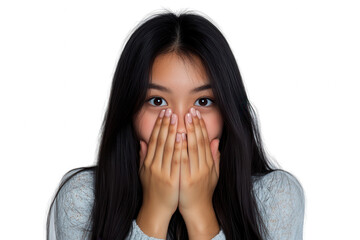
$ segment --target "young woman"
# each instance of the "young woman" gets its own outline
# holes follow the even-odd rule
[[[219,30],[206,18],[191,12],[177,14],[167,12],[151,16],[133,31],[123,50],[114,75],[109,102],[103,124],[99,152],[96,166],[73,169],[64,176],[50,208],[47,224],[47,239],[89,239],[96,240],[129,239],[241,239],[246,240],[269,239],[302,239],[304,212],[304,194],[301,184],[293,175],[272,165],[265,154],[260,136],[255,113],[248,99],[236,61],[226,40]]]

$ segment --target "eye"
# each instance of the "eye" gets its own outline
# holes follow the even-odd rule
[[[210,99],[210,102],[214,103],[214,101],[212,99],[208,98],[200,98],[196,101],[199,101],[201,105],[199,106],[203,107],[208,107],[207,102],[208,104]],[[212,105],[211,103],[210,105]],[[205,106],[204,105],[205,103]]]
[[[146,101],[148,102],[152,105],[157,106],[162,106],[160,105],[156,105],[162,102],[163,100],[163,98],[159,97],[152,97]],[[155,104],[152,104],[151,102],[153,99]]]
[[[147,100],[150,104],[157,107],[163,106],[165,105],[161,105],[161,102],[167,102],[161,97],[155,96],[157,97],[152,97]],[[202,107],[209,107],[209,102],[211,102],[210,107],[213,103],[214,105],[214,100],[213,100],[209,98],[203,97],[204,98],[200,98],[195,102],[199,101],[200,105],[196,105]]]

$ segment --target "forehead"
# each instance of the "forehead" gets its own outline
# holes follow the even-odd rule
[[[210,83],[206,73],[206,71],[199,57],[195,55],[191,55],[191,59],[185,56],[180,56],[173,52],[159,55],[155,58],[152,68],[150,79],[150,83],[155,83],[167,86],[169,88],[183,88],[188,89],[197,86]]]

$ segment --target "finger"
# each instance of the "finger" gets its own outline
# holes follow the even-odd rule
[[[220,154],[221,156],[219,149],[218,149],[220,141],[220,139],[216,138],[217,139],[212,140],[210,144],[211,151],[214,161],[213,160],[215,167],[215,171],[216,169],[217,176],[219,176],[219,170]]]
[[[179,179],[180,175],[181,158],[182,148],[182,138],[181,133],[176,133],[176,139],[174,152],[173,157],[171,163],[171,171],[170,175],[171,179]]]
[[[140,157],[139,170],[142,168],[144,160],[145,159],[147,150],[147,146],[146,142],[145,142],[141,140],[140,141],[140,146],[139,155]]]
[[[162,171],[169,176],[171,175],[171,167],[174,151],[175,140],[177,128],[177,116],[176,114],[172,114],[170,120],[170,124],[168,132],[168,134],[164,148],[163,158],[162,165]]]
[[[192,118],[192,114],[188,113],[186,115],[187,141],[187,145],[189,158],[190,164],[190,172],[193,173],[198,172],[199,169],[198,152],[196,140],[196,135]]]
[[[158,169],[161,170],[162,163],[163,159],[164,149],[167,137],[168,137],[169,126],[170,122],[170,117],[172,112],[170,108],[168,108],[167,110],[166,108],[165,114],[162,120],[162,122],[158,136],[157,141],[155,152],[154,159],[152,164]]]
[[[204,119],[203,119],[200,114],[200,118],[199,121],[202,131],[204,139],[205,150],[206,154],[206,162],[209,167],[212,168],[214,161],[212,157],[209,138],[208,135],[208,133]]]
[[[196,135],[196,140],[198,152],[199,170],[203,169],[203,168],[208,166],[206,160],[207,160],[207,156],[206,156],[204,139],[202,130],[200,124],[200,118],[199,120],[200,113],[199,111],[192,108],[193,112],[195,112],[195,117],[193,114],[193,119],[194,127]]]
[[[146,157],[144,161],[144,164],[146,167],[150,167],[154,158],[157,142],[158,137],[162,123],[163,117],[165,112],[164,108],[159,114],[154,127],[151,134],[148,146],[148,151]]]
[[[182,137],[181,156],[181,160],[180,175],[181,179],[183,179],[184,180],[189,178],[191,173],[190,163],[188,154],[187,145],[187,137],[185,133],[182,133]]]

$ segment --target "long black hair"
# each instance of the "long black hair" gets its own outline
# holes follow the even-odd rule
[[[219,180],[213,194],[213,205],[219,225],[228,239],[256,240],[265,238],[267,231],[257,205],[253,191],[252,176],[263,176],[276,170],[267,157],[262,143],[256,114],[248,99],[236,61],[228,43],[218,28],[205,17],[191,11],[176,14],[168,11],[151,15],[137,26],[125,44],[114,74],[109,100],[103,122],[96,166],[81,169],[95,172],[94,191],[94,202],[89,222],[92,240],[125,239],[130,229],[132,220],[136,218],[142,204],[142,188],[138,173],[139,167],[139,153],[140,145],[134,130],[134,117],[144,104],[153,62],[158,55],[171,52],[190,58],[194,55],[200,58],[205,68],[213,90],[215,101],[219,108],[224,122],[219,148],[221,155]],[[170,221],[166,239],[188,239],[186,225],[180,213],[177,209]]]

